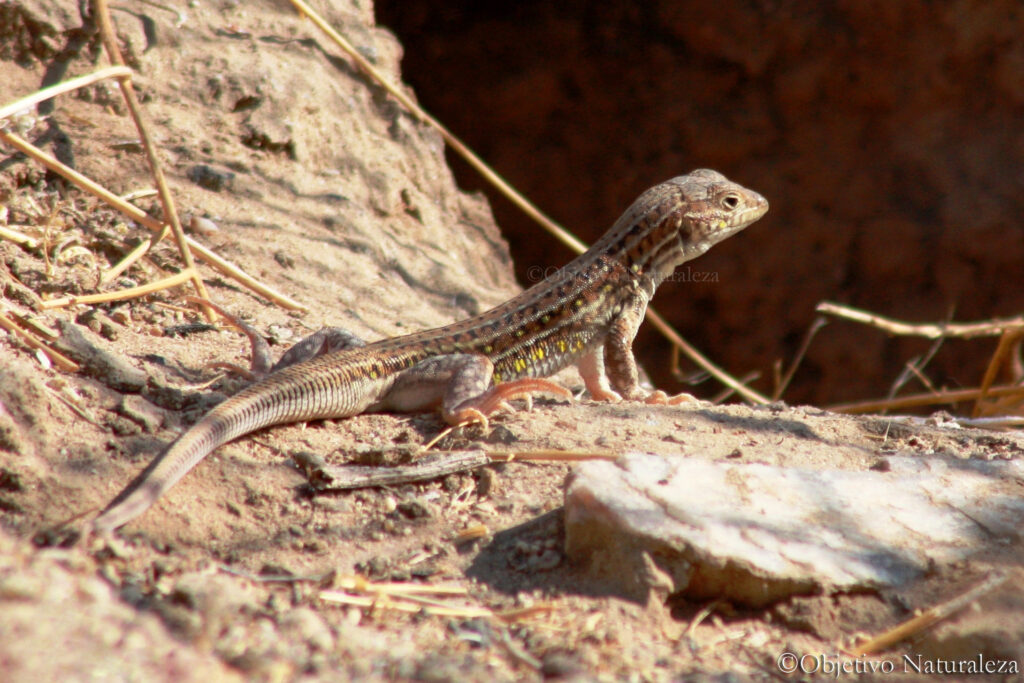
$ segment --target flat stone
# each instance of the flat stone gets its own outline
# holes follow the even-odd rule
[[[108,345],[89,329],[66,320],[60,320],[58,324],[61,336],[54,342],[54,346],[80,364],[82,373],[94,378],[116,391],[127,393],[139,393],[146,385],[147,376],[145,372],[131,365],[125,357],[108,348]]]
[[[1020,488],[1024,480],[1023,462],[901,457],[885,458],[872,471],[814,470],[634,454],[616,460],[584,462],[569,477],[565,497],[566,552],[593,580],[592,588],[644,602],[655,586],[698,599],[719,597],[757,607],[797,594],[861,590],[901,585],[921,575],[933,564],[954,562],[1001,541],[1019,538],[1024,511]]]

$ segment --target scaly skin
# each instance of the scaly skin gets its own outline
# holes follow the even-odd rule
[[[572,364],[578,365],[590,395],[597,400],[636,400],[658,403],[680,403],[686,396],[670,399],[660,392],[646,394],[640,387],[631,345],[656,287],[680,264],[703,254],[712,246],[748,226],[767,213],[767,200],[711,170],[698,170],[657,185],[643,193],[600,240],[561,271],[496,308],[455,324],[361,346],[349,337],[340,343],[341,349],[296,354],[271,372],[213,409],[187,431],[127,486],[92,523],[93,531],[110,532],[140,515],[207,455],[224,443],[267,426],[318,419],[347,417],[373,411],[416,411],[441,406],[443,417],[451,424],[481,423],[507,399],[540,391],[570,396],[564,388],[543,379]]]

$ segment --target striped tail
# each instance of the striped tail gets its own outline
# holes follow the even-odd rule
[[[181,436],[137,476],[104,510],[92,523],[91,530],[102,534],[110,532],[141,515],[167,491],[216,448],[241,436],[265,427],[319,418],[346,417],[360,412],[364,406],[353,406],[351,392],[330,390],[333,382],[313,379],[303,373],[305,362],[285,369],[249,386],[213,409]]]

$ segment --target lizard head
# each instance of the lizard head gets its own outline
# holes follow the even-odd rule
[[[684,260],[692,259],[706,252],[710,247],[747,227],[765,215],[769,207],[767,200],[759,194],[727,179],[720,173],[707,169],[698,169],[685,176],[675,178],[668,182],[677,186],[681,196],[679,217],[679,229]]]
[[[681,264],[703,254],[715,244],[742,230],[763,216],[768,211],[768,202],[759,194],[727,179],[722,174],[712,170],[700,169],[664,182],[645,191],[619,219],[613,228],[592,249],[620,263],[635,278],[639,279],[650,293]]]

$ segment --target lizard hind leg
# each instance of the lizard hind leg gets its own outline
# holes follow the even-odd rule
[[[526,398],[529,402],[533,393],[548,393],[572,399],[572,392],[548,380],[536,378],[524,378],[495,385],[483,393],[457,404],[452,410],[444,408],[443,415],[446,421],[453,425],[464,425],[479,422],[485,431],[488,427],[488,416],[508,405],[507,401],[516,398]]]
[[[354,334],[342,328],[336,327],[325,327],[301,340],[289,348],[273,366],[269,372],[275,372],[281,369],[316,357],[343,350],[365,346],[366,342]]]
[[[536,393],[549,393],[572,399],[572,394],[568,390],[546,379],[534,378],[522,378],[492,385],[493,363],[484,356],[466,355],[467,361],[453,376],[446,390],[442,407],[443,418],[451,425],[462,425],[478,423],[486,430],[488,426],[488,416],[507,406],[510,399],[525,397],[532,405],[531,394]]]
[[[571,393],[566,389],[548,380],[533,378],[519,379],[491,386],[494,369],[492,362],[482,354],[448,354],[428,358],[402,372],[388,392],[387,398],[376,407],[408,412],[440,405],[443,418],[451,425],[458,426],[479,423],[486,429],[488,425],[488,417],[506,405],[509,400],[540,392],[551,393],[571,399]]]
[[[366,342],[351,332],[339,327],[325,327],[314,333],[305,337],[290,347],[277,362],[273,363],[270,347],[265,337],[254,327],[212,301],[186,296],[186,300],[208,306],[248,337],[251,347],[251,366],[248,370],[235,364],[221,362],[213,363],[211,367],[224,368],[235,372],[251,380],[258,379],[286,367],[323,355],[351,348],[365,346]]]

